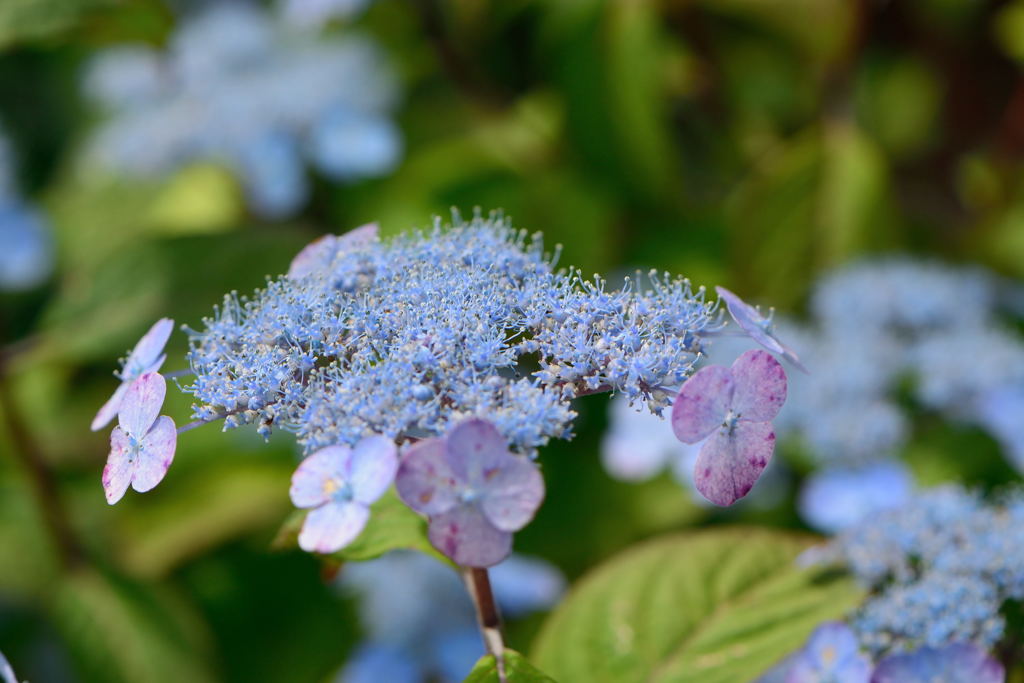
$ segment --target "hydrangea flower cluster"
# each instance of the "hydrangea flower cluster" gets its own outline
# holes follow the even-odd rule
[[[264,11],[247,3],[214,3],[182,22],[165,52],[141,46],[120,46],[101,52],[84,78],[85,91],[111,114],[92,139],[92,156],[111,168],[135,174],[160,175],[195,161],[221,162],[240,176],[253,211],[274,219],[294,213],[305,201],[309,191],[304,166],[305,158],[328,177],[342,182],[383,175],[396,165],[401,155],[401,137],[390,117],[398,89],[375,43],[356,35],[320,38],[279,25]]]
[[[456,574],[432,557],[407,551],[396,551],[369,562],[346,565],[340,579],[342,588],[357,598],[365,639],[336,679],[338,683],[423,683],[428,680],[450,682],[461,681],[484,651],[472,605]],[[565,588],[565,579],[557,569],[541,560],[514,554],[490,570],[493,591],[504,615],[515,618],[549,608],[557,602]]]
[[[32,288],[42,283],[52,273],[54,256],[49,225],[42,213],[22,200],[17,190],[14,165],[14,153],[8,140],[0,130],[0,245],[4,245],[0,252],[0,291],[18,291]]]
[[[818,627],[801,650],[781,663],[759,679],[758,683],[925,683],[947,682],[1004,683],[1005,673],[1002,665],[975,645],[968,643],[954,643],[938,648],[924,647],[910,653],[893,654],[883,658],[875,666],[859,647],[854,633],[842,622],[828,622]]]
[[[529,238],[500,218],[475,219],[381,241],[372,223],[339,237],[328,235],[303,248],[285,274],[248,298],[230,294],[201,330],[189,330],[192,382],[182,388],[194,396],[193,422],[177,432],[221,419],[225,430],[250,423],[267,439],[277,430],[292,431],[307,456],[292,479],[291,497],[296,506],[309,510],[299,538],[302,548],[323,553],[338,551],[357,537],[370,517],[370,506],[394,483],[403,502],[429,519],[430,542],[461,567],[492,567],[511,553],[512,534],[530,522],[544,497],[544,483],[535,461],[536,449],[551,439],[571,436],[574,397],[613,390],[659,414],[674,398],[673,423],[680,440],[705,440],[697,465],[697,486],[710,501],[726,506],[748,493],[773,453],[774,435],[770,422],[785,399],[786,377],[781,365],[767,351],[749,351],[729,369],[711,366],[687,380],[708,336],[719,334],[724,326],[720,312],[686,281],[658,274],[628,279],[620,290],[610,290],[602,278],[585,279],[577,270],[558,270],[537,236]],[[118,415],[104,486],[111,504],[121,497],[129,484],[146,491],[162,478],[174,452],[176,434],[168,417],[156,419],[164,393],[154,390],[172,322],[159,320],[125,360],[119,388],[93,421],[96,429]]]
[[[345,19],[355,16],[366,8],[372,0],[280,0],[279,5],[282,18],[291,25],[304,29],[313,29],[318,28],[333,19]]]
[[[873,594],[849,619],[862,645],[873,653],[899,652],[924,647],[939,648],[957,642],[970,642],[988,650],[1004,635],[1004,621],[999,612],[1004,602],[1024,598],[1024,497],[1018,490],[997,504],[988,504],[978,495],[950,485],[919,494],[903,507],[876,513],[837,536],[828,546],[811,550],[806,560],[846,566]]]

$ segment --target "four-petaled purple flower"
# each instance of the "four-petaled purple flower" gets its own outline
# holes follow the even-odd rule
[[[435,547],[460,566],[475,567],[494,566],[510,554],[513,534],[532,519],[544,496],[544,482],[535,464],[528,459],[509,452],[506,441],[489,421],[474,418],[459,423],[443,438],[426,439],[415,444],[403,456],[396,479],[396,488],[403,501],[413,509],[430,518],[429,537]]]
[[[775,434],[770,422],[778,413],[786,398],[787,380],[781,364],[770,354],[761,350],[750,350],[741,355],[730,368],[715,365],[703,368],[684,383],[674,402],[672,413],[672,427],[677,438],[684,443],[696,443],[706,438],[696,461],[694,481],[697,488],[710,502],[723,506],[730,505],[747,494],[766,466],[774,451]]]
[[[100,409],[91,423],[91,430],[96,431],[108,424],[118,413],[129,385],[144,374],[158,371],[166,359],[163,350],[173,329],[173,320],[163,318],[155,323],[139,341],[130,353],[119,376],[123,381],[111,397]]]
[[[146,492],[154,488],[164,477],[174,457],[177,433],[173,420],[166,416],[158,416],[166,394],[166,381],[160,374],[153,372],[144,374],[128,385],[123,397],[118,415],[119,423],[111,432],[111,448],[102,478],[107,501],[111,505],[119,501],[130,486],[139,492]]]
[[[758,309],[748,304],[733,292],[721,286],[716,286],[716,291],[721,299],[725,301],[728,311],[738,325],[756,342],[770,351],[780,355],[788,360],[803,372],[807,372],[806,368],[792,349],[781,342],[774,334],[771,316],[763,316]]]
[[[310,552],[329,553],[338,551],[353,541],[361,532],[370,516],[369,506],[383,495],[394,480],[398,465],[397,448],[391,440],[381,436],[372,436],[361,439],[353,449],[343,445],[329,446],[319,450],[304,459],[293,475],[290,493],[293,503],[299,508],[310,508],[299,535],[299,547]]]

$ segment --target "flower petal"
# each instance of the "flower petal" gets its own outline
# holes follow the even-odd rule
[[[357,443],[351,457],[349,477],[353,493],[354,500],[368,505],[379,499],[394,481],[398,468],[397,448],[391,440],[383,436],[370,436]]]
[[[298,539],[301,548],[309,552],[329,553],[336,552],[350,543],[360,534],[370,516],[369,508],[361,503],[351,502],[344,503],[330,502],[311,510],[305,520]]]
[[[130,455],[129,438],[120,427],[114,427],[111,434],[111,449],[102,476],[102,483],[108,504],[112,505],[118,502],[123,496],[131,483],[133,464]]]
[[[730,370],[722,366],[713,365],[701,369],[684,383],[674,402],[671,419],[673,431],[678,439],[685,443],[694,443],[703,439],[722,424],[731,406],[734,388],[734,382]]]
[[[731,371],[734,381],[734,389],[732,409],[745,420],[754,421],[769,421],[775,418],[785,401],[787,394],[787,378],[782,365],[768,352],[761,350],[750,350],[738,357],[731,367]]]
[[[530,522],[544,498],[545,492],[544,481],[536,465],[526,458],[509,455],[499,469],[493,470],[493,476],[485,485],[484,494],[480,502],[481,509],[491,524],[501,531],[517,531]]]
[[[397,491],[401,499],[414,510],[422,514],[431,515],[441,514],[459,504],[456,475],[452,470],[445,455],[445,440],[437,438],[431,438],[419,442],[410,447],[401,459],[395,481]]]
[[[505,466],[511,456],[506,440],[491,422],[478,418],[471,418],[461,422],[451,429],[445,437],[446,445],[446,456],[449,465],[458,478],[471,489],[478,490],[486,488],[495,471]]]
[[[162,407],[166,392],[166,381],[159,373],[147,373],[138,378],[129,385],[121,404],[120,410],[118,415],[121,428],[131,436],[141,440],[156,420]]]
[[[326,234],[307,245],[293,258],[286,277],[293,279],[301,278],[311,274],[329,265],[336,249],[337,236],[330,234]]]
[[[164,318],[157,321],[142,337],[130,353],[125,363],[125,369],[126,379],[134,379],[137,374],[155,371],[149,368],[158,363],[162,364],[163,360],[161,356],[174,327],[173,319]]]
[[[511,553],[512,534],[495,528],[475,505],[463,504],[430,519],[429,538],[433,546],[458,565],[468,567],[488,567],[499,563]]]
[[[107,425],[118,413],[125,394],[129,386],[129,382],[122,382],[115,391],[108,401],[103,405],[94,418],[90,427],[92,431],[97,431]]]
[[[304,458],[293,474],[290,490],[290,496],[294,505],[301,508],[315,507],[323,504],[330,500],[332,492],[328,485],[329,480],[347,481],[352,457],[352,450],[346,446],[335,445],[323,448]]]
[[[767,328],[767,319],[755,308],[749,305],[733,292],[721,286],[716,286],[716,291],[721,299],[724,300],[730,314],[739,326],[756,342],[772,352],[783,356],[806,374],[807,369],[801,362],[795,352],[776,338]]]
[[[871,679],[872,683],[930,683],[934,681],[970,681],[974,683],[1001,683],[1006,679],[1003,665],[972,643],[954,643],[941,648],[933,648],[925,647],[913,652],[890,655],[879,662]]]
[[[378,240],[379,230],[379,225],[375,222],[371,222],[357,227],[350,230],[338,237],[337,247],[341,251],[353,251],[367,246]]]
[[[765,468],[773,453],[775,441],[775,435],[770,423],[739,421],[730,434],[724,427],[715,432],[703,446],[696,462],[694,479],[696,487],[704,497],[716,505],[727,506],[747,495]]]
[[[174,422],[170,417],[160,416],[141,442],[139,453],[134,464],[134,471],[132,477],[132,488],[139,492],[145,492],[154,488],[164,477],[173,460],[176,448],[176,440],[177,434]]]

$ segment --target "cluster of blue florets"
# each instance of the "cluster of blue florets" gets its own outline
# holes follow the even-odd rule
[[[249,298],[230,295],[203,330],[191,332],[190,363],[196,379],[187,389],[196,397],[195,418],[205,421],[227,416],[226,427],[255,423],[265,436],[278,427],[294,432],[306,453],[334,444],[354,444],[362,437],[379,433],[396,439],[444,435],[450,425],[469,416],[486,416],[519,452],[531,453],[549,439],[568,437],[575,414],[570,403],[578,394],[616,390],[661,411],[703,350],[701,336],[723,326],[714,304],[705,302],[703,290],[692,291],[688,282],[659,275],[628,280],[621,290],[609,290],[601,279],[585,279],[576,271],[555,269],[556,256],[547,255],[541,242],[498,218],[478,218],[443,229],[439,223],[430,230],[335,250],[315,272],[276,279]]]
[[[826,548],[813,550],[809,558],[846,566],[873,594],[849,620],[862,645],[874,653],[911,650],[922,646],[939,647],[956,642],[972,642],[988,650],[1003,636],[1005,624],[1000,612],[1005,601],[1024,599],[1024,495],[1017,491],[996,503],[988,503],[978,494],[951,485],[920,493],[902,508],[879,512],[837,536]]]
[[[183,21],[164,52],[145,46],[119,46],[98,55],[85,79],[85,91],[111,114],[94,136],[92,154],[107,166],[130,173],[159,175],[198,161],[220,162],[239,175],[253,210],[269,219],[289,215],[303,205],[309,192],[304,159],[333,180],[348,181],[383,175],[392,170],[401,157],[401,136],[390,115],[397,97],[397,85],[376,45],[369,39],[352,34],[321,37],[291,30],[259,7],[240,3],[215,3]],[[299,16],[333,11],[332,7],[307,7],[310,3],[293,2],[287,6]]]

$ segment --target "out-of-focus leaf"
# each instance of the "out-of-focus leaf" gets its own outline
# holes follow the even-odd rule
[[[84,13],[110,0],[4,0],[0,5],[0,48],[16,43],[48,37],[54,34],[68,29],[74,25]]]
[[[887,165],[873,142],[851,124],[843,121],[831,121],[800,134],[779,148],[766,153],[760,163],[732,195],[726,208],[735,247],[735,267],[744,279],[735,285],[745,292],[758,292],[779,305],[790,303],[807,288],[816,271],[837,264],[859,250],[886,245],[892,242]]]
[[[28,482],[14,476],[10,470],[3,470],[0,482],[0,599],[23,599],[40,595],[56,580],[58,569],[55,551],[48,530],[39,518],[38,510],[30,495]],[[8,456],[10,451],[5,451],[2,456]]]
[[[83,568],[54,585],[50,603],[52,619],[77,663],[84,681],[100,683],[168,683],[186,681],[201,683],[217,680],[205,663],[201,645],[195,641],[197,620],[182,618],[181,606],[169,606],[167,595]]]
[[[940,84],[928,65],[909,58],[880,58],[867,61],[859,79],[856,99],[858,118],[875,139],[896,158],[907,158],[923,151],[936,136],[942,95]]]
[[[269,525],[284,514],[289,506],[287,489],[291,471],[277,464],[230,462],[191,471],[191,484],[177,486],[173,496],[150,496],[122,519],[121,557],[124,567],[137,575],[151,577],[164,575],[184,561],[234,537]]]
[[[555,683],[554,679],[543,673],[533,666],[519,653],[510,649],[505,649],[504,656],[505,671],[508,683]],[[485,655],[477,663],[463,683],[498,683],[499,679],[497,664],[494,655]]]
[[[1024,1],[1016,0],[1003,6],[996,15],[993,21],[993,30],[997,42],[1007,55],[1020,62],[1024,62]]]
[[[156,232],[175,235],[223,232],[236,227],[243,213],[244,206],[239,188],[232,175],[224,168],[211,164],[197,164],[185,168],[176,174],[155,199],[150,209],[147,222],[152,225]]]
[[[863,597],[853,580],[820,571],[797,568],[795,559],[813,540],[777,531],[751,528],[721,528],[715,530],[663,538],[626,551],[583,578],[545,624],[534,645],[530,659],[557,679],[596,683],[669,682],[731,683],[754,679],[787,654],[799,647],[819,622],[840,617]]]
[[[371,516],[364,530],[351,544],[329,557],[339,561],[360,561],[373,559],[393,550],[408,549],[424,552],[446,563],[451,563],[430,544],[427,534],[427,522],[403,503],[392,488],[384,496],[371,506]],[[299,511],[289,516],[279,530],[273,542],[274,547],[280,549],[297,546],[297,541],[306,513]]]

